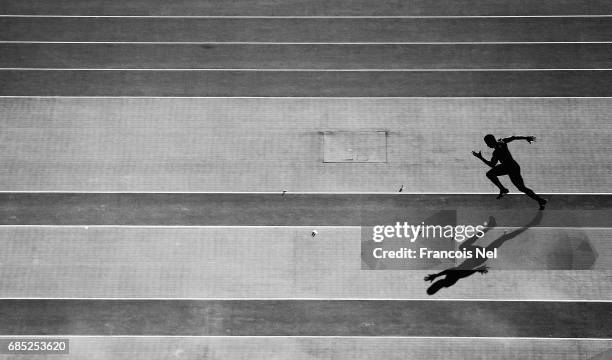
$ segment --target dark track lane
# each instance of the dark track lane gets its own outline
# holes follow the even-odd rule
[[[589,69],[599,69],[612,68],[612,44],[519,44],[403,45],[272,45],[223,44],[209,45],[136,44],[39,44],[0,44],[0,67],[9,68],[156,69],[355,69]]]
[[[464,224],[481,224],[491,216],[496,216],[498,226],[526,226],[537,213],[537,206],[533,200],[521,195],[509,195],[501,201],[496,200],[494,195],[387,195],[375,194],[353,195],[286,195],[282,198],[280,194],[156,194],[118,193],[104,194],[82,193],[1,193],[0,198],[0,225],[7,225],[176,225],[187,226],[208,225],[241,226],[253,225],[262,226],[354,226],[378,224],[394,224],[397,220],[419,225],[423,220],[429,224],[442,223],[447,224],[458,219]],[[531,226],[562,227],[612,227],[612,195],[549,195],[550,203],[540,222]]]
[[[131,301],[94,300],[0,300],[0,329],[3,335],[168,335],[243,336],[423,336],[510,337],[593,338],[608,338],[612,336],[612,307],[611,303],[557,302],[413,301],[182,301],[135,300]]]
[[[238,96],[285,97],[601,97],[612,96],[612,71],[465,71],[461,72],[447,71],[395,72],[373,71],[324,72],[310,71],[101,71],[63,71],[1,70],[0,75],[0,96],[171,96],[234,97]]]
[[[153,42],[364,42],[565,42],[612,41],[612,18],[425,18],[409,19],[385,18],[338,19],[322,18],[298,19],[196,18],[30,18],[6,17],[0,19],[0,41],[66,41],[107,42],[130,41]]]
[[[0,14],[113,15],[180,15],[279,16],[322,16],[347,15],[366,16],[370,15],[403,16],[425,15],[430,16],[453,15],[557,15],[612,14],[612,4],[606,0],[592,0],[585,2],[569,0],[520,1],[512,0],[414,0],[410,1],[382,0],[377,1],[363,0],[240,0],[227,1],[203,0],[175,0],[170,2],[158,0],[130,0],[107,2],[92,0],[9,0],[0,2]]]

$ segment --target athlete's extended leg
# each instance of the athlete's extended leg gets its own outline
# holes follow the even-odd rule
[[[531,198],[535,200],[539,203],[541,211],[545,208],[543,207],[548,201],[539,196],[532,190],[526,187],[523,179],[520,172],[520,168],[519,170],[511,171],[509,174],[510,179],[515,186],[516,186],[518,190],[524,193]]]
[[[499,199],[500,198],[509,192],[509,190],[503,186],[501,182],[498,178],[498,176],[507,175],[508,173],[507,169],[501,165],[497,165],[489,170],[486,174],[487,178],[494,184],[499,188],[500,192],[497,198]]]

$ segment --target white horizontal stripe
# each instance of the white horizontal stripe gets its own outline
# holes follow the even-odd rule
[[[229,297],[225,298],[163,298],[141,298],[137,297],[131,298],[105,298],[93,297],[89,298],[85,297],[67,297],[63,298],[55,297],[0,297],[0,301],[7,300],[72,300],[76,301],[83,300],[96,301],[100,300],[119,301],[145,301],[149,300],[160,301],[251,301],[398,301],[408,301],[449,302],[453,301],[458,302],[549,302],[572,303],[610,303],[612,300],[597,300],[565,299],[560,300],[550,299],[480,299],[476,298],[472,299],[463,298],[455,299],[450,298],[446,299],[440,298],[396,298],[392,299],[376,298],[280,298],[258,298],[254,297],[242,298]],[[429,270],[411,270],[416,272],[420,271],[425,272]],[[1,337],[6,335],[0,335]]]
[[[383,41],[379,42],[281,42],[234,41],[48,41],[26,40],[0,40],[0,44],[127,44],[150,45],[246,45],[480,45],[509,44],[610,44],[612,41],[530,41],[526,42],[514,41],[492,41],[470,42],[387,42]]]
[[[232,338],[238,341],[241,338],[297,338],[320,339],[338,338],[349,339],[431,339],[433,340],[442,339],[484,340],[561,340],[584,341],[612,341],[612,339],[602,338],[583,338],[571,337],[567,338],[553,337],[479,337],[453,336],[363,336],[361,335],[357,336],[345,335],[341,336],[335,335],[318,336],[308,335],[272,335],[268,336],[256,335],[82,335],[64,334],[42,335],[26,335],[15,334],[11,335],[0,335],[0,338],[95,338]]]
[[[4,193],[29,194],[49,193],[72,194],[240,194],[244,195],[253,194],[276,194],[281,196],[283,189],[276,191],[238,191],[234,192],[230,191],[77,191],[55,190],[35,190],[31,191],[21,190],[0,190],[0,194]],[[286,190],[285,196],[292,195],[345,195],[349,194],[356,195],[381,195],[394,194],[399,196],[406,195],[498,195],[498,192],[416,192],[402,191],[401,193],[397,191],[380,192],[346,191],[296,191]],[[595,192],[591,193],[579,192],[570,193],[560,192],[539,192],[543,195],[612,195],[612,193],[604,192]],[[523,193],[517,192],[510,192],[509,195],[523,195]]]
[[[398,96],[394,97],[386,96],[373,97],[355,96],[354,97],[348,96],[343,97],[333,96],[256,96],[111,96],[103,95],[97,96],[85,95],[81,96],[69,95],[0,95],[0,99],[4,98],[7,99],[191,99],[195,100],[208,99],[263,99],[276,100],[280,99],[287,100],[301,100],[305,99],[312,100],[356,100],[360,99],[375,100],[380,100],[399,99],[406,100],[419,99],[423,100],[432,99],[471,100],[469,99],[490,100],[507,99],[511,100],[530,99],[612,99],[612,97],[598,96],[494,96],[467,97],[463,96],[429,96],[431,97],[416,96],[412,97],[408,96]]]
[[[345,226],[339,225],[324,225],[320,226],[316,225],[94,225],[56,225],[34,224],[0,224],[0,229],[15,228],[44,228],[83,229],[88,230],[89,228],[96,229],[169,229],[180,230],[203,229],[282,229],[302,229],[309,232],[313,230],[359,230],[363,226],[357,225],[349,225]],[[535,226],[528,229],[540,229],[544,230],[551,229],[568,229],[572,230],[576,229],[587,230],[612,230],[612,227],[589,227],[567,226],[552,227],[550,226]],[[495,226],[496,229],[521,229],[524,227],[512,226]],[[38,206],[44,206],[39,203]],[[371,225],[362,225],[366,227]]]
[[[80,229],[97,228],[140,229],[150,229],[154,228],[161,229],[182,229],[186,230],[195,229],[205,229],[209,228],[214,229],[231,229],[236,228],[240,229],[244,228],[249,229],[302,229],[306,230],[310,232],[314,227],[318,230],[329,230],[338,229],[347,230],[352,229],[356,230],[362,228],[359,226],[331,226],[327,225],[323,226],[310,226],[298,225],[281,226],[253,225],[172,225],[50,225],[32,224],[24,225],[0,224],[0,229],[7,228],[71,228]],[[43,206],[42,204],[38,204],[38,206]],[[608,228],[600,228],[604,230]],[[601,229],[599,228],[591,228],[594,229]]]
[[[562,15],[438,15],[397,15],[393,16],[377,15],[315,15],[309,16],[287,15],[280,15],[276,16],[272,15],[237,16],[231,15],[57,15],[23,14],[1,14],[0,18],[123,18],[166,19],[444,19],[497,18],[607,18],[612,17],[610,14],[602,14],[594,15],[584,14]]]
[[[208,71],[213,72],[232,71],[236,72],[240,71],[247,72],[509,72],[562,71],[610,71],[612,68],[556,68],[534,69],[511,68],[489,69],[467,69],[459,68],[455,69],[451,68],[447,69],[378,69],[374,68],[370,69],[328,69],[306,68],[291,69],[245,68],[0,68],[0,71],[140,71],[144,72],[148,71],[167,72],[190,71]]]

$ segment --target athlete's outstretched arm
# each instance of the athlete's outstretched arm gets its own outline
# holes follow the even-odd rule
[[[427,281],[432,282],[438,277],[447,275],[448,273],[451,269],[446,269],[448,270],[443,270],[442,272],[434,274],[430,274],[424,278],[424,281]]]
[[[510,136],[512,137],[504,138],[503,137],[502,142],[507,143],[508,143],[515,140],[525,140],[530,143],[536,140],[536,137],[534,136]]]
[[[475,271],[480,273],[483,274],[487,274],[488,272],[488,268],[489,270],[488,266],[484,265],[480,267],[479,267],[473,270],[475,270]]]
[[[489,162],[488,160],[487,160],[483,157],[481,152],[480,151],[478,152],[472,151],[472,154],[476,157],[482,161],[487,165],[492,168],[493,167],[497,164],[498,160],[494,155]]]

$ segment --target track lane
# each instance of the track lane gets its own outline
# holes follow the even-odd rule
[[[213,0],[198,1],[194,0],[180,0],[169,2],[158,0],[130,0],[102,4],[93,0],[64,0],[51,2],[43,0],[13,0],[1,2],[0,10],[1,14],[80,15],[172,15],[176,16],[209,15],[234,16],[336,16],[340,15],[357,16],[413,16],[500,15],[601,15],[612,14],[612,7],[607,0],[592,0],[587,3],[548,0],[535,2],[518,2],[510,0],[435,0],[417,0],[407,3],[390,0],[384,0],[373,2],[366,0],[310,0],[306,1],[294,0],[273,1],[261,0],[252,1],[240,0],[219,3]]]
[[[491,216],[496,216],[499,226],[521,227],[529,223],[538,211],[534,201],[523,195],[508,195],[501,201],[494,200],[494,195],[396,194],[365,194],[361,195],[337,194],[257,194],[239,193],[233,194],[193,193],[0,193],[0,225],[86,225],[187,226],[356,226],[394,223],[398,221],[417,224],[429,218],[430,224],[447,224],[448,219],[459,219],[467,224],[480,224]],[[548,195],[549,203],[541,221],[531,226],[548,227],[612,227],[612,195]]]
[[[258,71],[122,71],[0,70],[0,96],[133,96],[190,97],[392,97],[603,97],[612,96],[612,71],[415,71],[388,72],[384,71]]]
[[[59,44],[40,43],[36,44],[0,44],[0,68],[120,69],[417,69],[612,69],[612,60],[609,55],[612,50],[612,44],[549,44],[429,45],[241,45],[222,44],[208,45],[136,44]]]
[[[373,42],[377,43],[396,42],[587,42],[612,40],[612,17],[592,18],[413,18],[406,19],[388,18],[299,18],[283,19],[268,18],[262,19],[232,18],[81,18],[0,17],[0,41],[60,41],[119,42],[123,41],[178,42],[311,42],[315,43],[334,42]]]
[[[612,336],[612,330],[608,325],[612,320],[612,303],[562,302],[498,302],[476,301],[471,302],[391,301],[231,301],[89,300],[0,300],[0,327],[5,335],[121,335],[294,336],[430,336],[608,338]]]
[[[612,229],[556,228],[530,228],[498,245],[498,258],[485,261],[490,268],[489,274],[468,276],[430,296],[425,292],[431,284],[423,281],[425,276],[454,266],[453,260],[374,260],[370,256],[373,247],[358,227],[213,227],[200,228],[178,227],[65,227],[33,226],[25,227],[1,226],[0,241],[4,249],[0,254],[0,271],[3,275],[0,291],[3,298],[94,298],[241,299],[466,299],[563,301],[576,300],[612,301],[612,246],[608,242]],[[489,231],[476,245],[487,246],[500,239],[505,231],[512,233],[516,228],[498,228]],[[419,247],[436,247],[437,239],[420,239],[415,245]],[[318,229],[318,235],[313,239],[310,232]],[[385,242],[376,246],[387,248]]]
[[[361,337],[355,338],[295,337],[108,337],[70,337],[70,355],[37,355],[36,359],[76,359],[93,358],[101,360],[164,360],[175,357],[192,360],[200,359],[213,356],[217,358],[232,360],[243,360],[246,353],[251,360],[266,360],[278,358],[289,358],[299,360],[314,360],[324,358],[332,358],[342,360],[363,360],[377,358],[383,358],[393,360],[402,360],[406,357],[428,359],[439,357],[450,360],[475,359],[569,360],[601,360],[612,346],[612,341],[600,340],[560,339],[467,339],[433,338],[426,339],[406,338]]]

